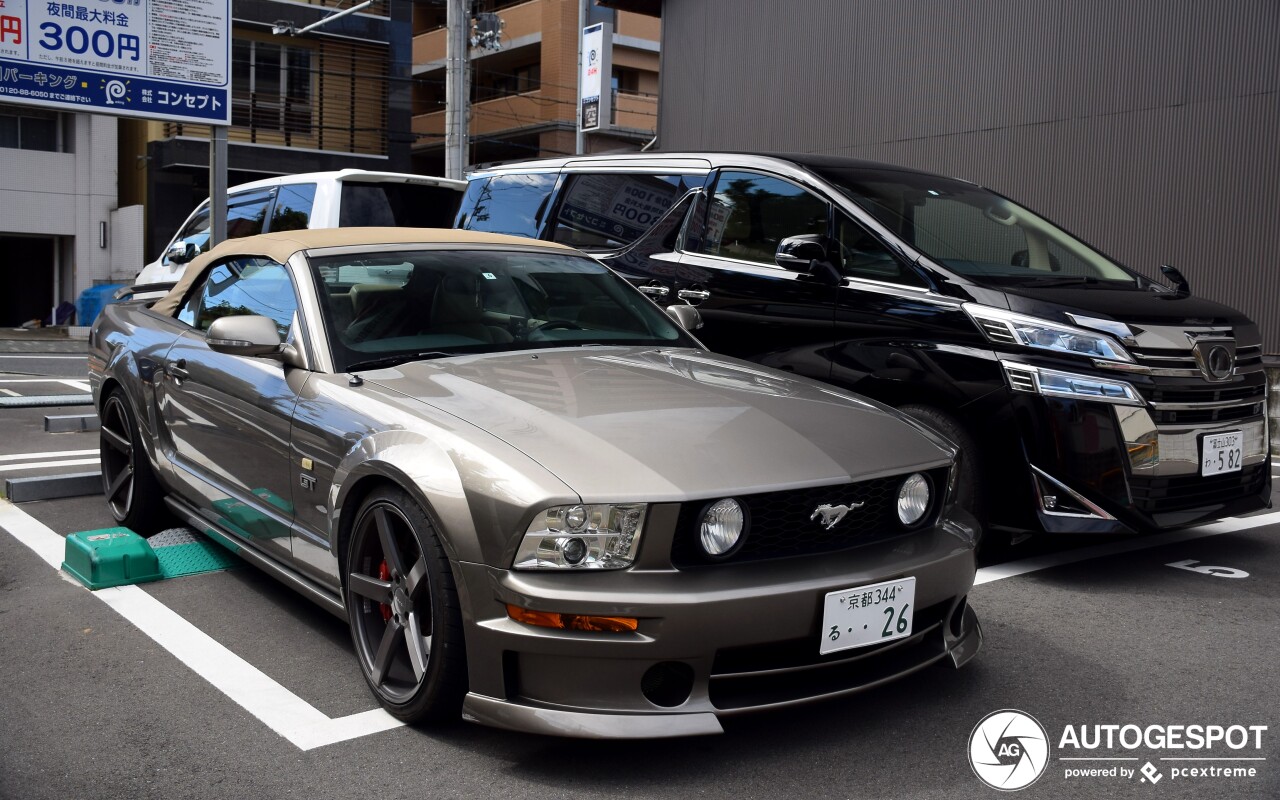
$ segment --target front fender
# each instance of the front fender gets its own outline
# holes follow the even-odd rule
[[[354,490],[370,479],[391,481],[411,494],[436,525],[443,546],[452,560],[503,566],[510,558],[516,536],[525,529],[534,510],[552,505],[575,503],[581,499],[567,486],[515,449],[498,455],[454,436],[435,436],[401,429],[380,431],[363,437],[342,457],[335,472],[329,500],[330,547],[338,554],[342,527],[359,507],[351,502]],[[356,492],[356,503],[364,492]]]

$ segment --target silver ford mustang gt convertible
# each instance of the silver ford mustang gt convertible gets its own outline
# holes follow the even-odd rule
[[[115,519],[143,534],[179,518],[349,622],[357,661],[382,707],[410,723],[464,719],[524,731],[599,738],[664,737],[720,732],[725,716],[855,693],[940,662],[959,667],[978,651],[982,633],[966,598],[974,579],[975,524],[950,502],[955,447],[886,408],[821,384],[706,352],[689,332],[698,315],[687,305],[664,310],[597,262],[561,245],[456,231],[369,228],[299,231],[230,240],[193,261],[179,286],[156,304],[109,305],[91,331],[90,374],[99,415],[105,492]]]

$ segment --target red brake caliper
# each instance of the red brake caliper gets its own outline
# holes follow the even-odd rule
[[[384,559],[379,566],[379,579],[385,581],[389,581],[391,577],[390,571],[386,561]],[[392,616],[392,609],[390,605],[386,604],[380,604],[381,613],[385,622],[390,620]]]

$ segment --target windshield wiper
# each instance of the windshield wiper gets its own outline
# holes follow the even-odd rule
[[[450,356],[459,354],[438,351],[424,351],[415,353],[404,353],[372,359],[355,362],[347,366],[346,371],[351,372],[395,366],[409,361],[420,360],[427,360]]]
[[[1096,284],[1100,282],[1098,278],[1091,276],[1057,276],[1053,277],[1039,277],[1031,279],[1030,283],[1037,287],[1063,286],[1067,285],[1086,284]]]

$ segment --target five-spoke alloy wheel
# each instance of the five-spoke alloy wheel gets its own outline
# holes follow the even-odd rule
[[[353,525],[347,553],[345,579],[348,614],[357,657],[368,684],[389,713],[407,722],[457,720],[466,686],[461,616],[452,574],[434,526],[419,506],[402,490],[388,487],[374,491],[364,502]]]
[[[142,535],[149,535],[164,527],[169,515],[161,503],[163,494],[142,444],[134,415],[122,390],[116,389],[109,392],[102,402],[100,412],[100,459],[104,490],[113,517],[122,525]]]

